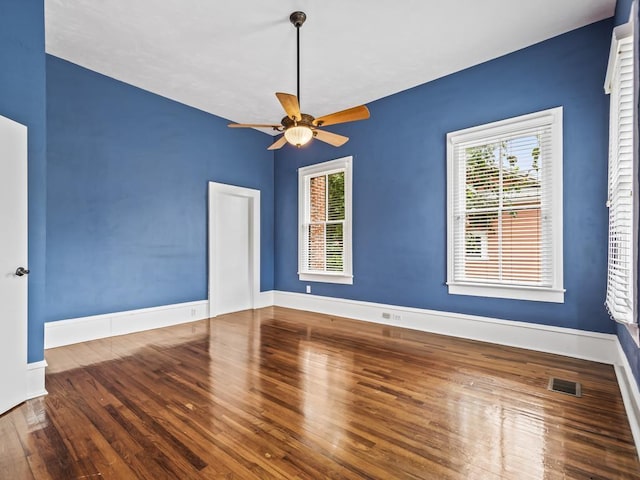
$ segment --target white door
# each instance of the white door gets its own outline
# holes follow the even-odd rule
[[[0,414],[25,400],[27,396],[27,274],[15,275],[19,267],[27,269],[27,128],[0,115],[0,218],[2,222],[2,232],[0,232]]]
[[[210,186],[209,199],[209,288],[210,316],[250,309],[254,307],[254,303],[259,292],[259,191],[211,182]]]

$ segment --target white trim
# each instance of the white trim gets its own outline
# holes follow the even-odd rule
[[[319,174],[329,174],[338,172],[349,167],[349,165],[352,161],[352,156],[346,156],[340,158],[299,168],[298,171],[301,176],[313,176]]]
[[[338,275],[330,273],[324,273],[318,272],[316,273],[300,273],[298,274],[300,282],[301,281],[322,282],[327,283],[345,284],[352,285],[353,283],[353,275]]]
[[[276,291],[274,297],[276,306],[298,309],[422,331],[528,349],[610,364],[614,364],[617,358],[615,347],[615,335],[501,319],[399,306],[390,305],[288,292]],[[389,319],[382,316],[388,314]]]
[[[562,113],[562,106],[522,115],[472,127],[448,133],[447,138],[447,143],[457,143],[480,142],[480,144],[489,143],[502,138],[515,132],[524,131],[553,123],[557,120],[557,115]]]
[[[616,337],[616,344],[618,357],[615,367],[615,371],[630,426],[636,447],[636,450],[640,457],[640,394],[638,386],[627,358],[621,345]]]
[[[352,200],[353,156],[347,156],[340,158],[304,167],[298,168],[298,275],[300,281],[307,281],[353,285],[352,237]],[[306,271],[302,264],[302,252],[306,249],[304,225],[307,221],[307,202],[306,193],[309,188],[309,178],[320,174],[327,175],[344,170],[345,216],[343,230],[344,239],[343,264],[343,272],[328,272]]]
[[[631,17],[629,22],[618,26],[613,29],[607,70],[604,85],[605,94],[611,94],[611,84],[615,70],[615,66],[618,55],[617,54],[618,45],[620,41],[628,37],[633,36],[634,32],[633,17]]]
[[[556,303],[564,303],[564,296],[565,290],[556,290],[547,288],[507,285],[492,285],[487,283],[479,284],[468,284],[457,282],[457,283],[448,284],[448,294],[476,296],[498,298],[527,300],[532,301],[540,301]]]
[[[259,294],[257,308],[277,306],[321,313],[423,331],[552,353],[615,365],[620,357],[615,348],[616,336],[612,335],[510,320],[384,304],[282,291],[266,291]],[[45,323],[45,349],[184,323],[209,318],[207,300],[190,302],[51,322]],[[389,313],[391,318],[385,319],[382,313]]]
[[[27,400],[48,394],[45,388],[45,370],[47,366],[46,360],[41,360],[43,361],[29,363],[27,366]]]
[[[252,287],[251,298],[252,309],[257,307],[260,291],[260,219],[261,215],[260,196],[260,191],[254,189],[214,182],[209,182],[209,194],[208,205],[209,209],[208,230],[209,239],[208,246],[208,256],[209,260],[208,281],[209,315],[214,318],[218,313],[215,304],[213,292],[217,291],[217,276],[212,273],[216,271],[215,240],[215,223],[217,215],[217,204],[214,200],[216,194],[222,194],[240,197],[248,199],[250,207],[250,247],[251,283]]]
[[[270,307],[274,305],[274,291],[267,291],[261,292],[259,294],[257,303],[254,308],[257,309],[263,308]]]
[[[53,348],[77,343],[174,325],[209,318],[208,305],[208,300],[190,302],[147,308],[64,320],[45,323],[45,349]]]
[[[562,299],[559,303],[564,303],[564,283],[563,264],[564,266],[563,253],[564,244],[563,235],[564,228],[563,213],[563,167],[564,163],[563,152],[564,152],[563,141],[564,136],[563,129],[563,107],[557,107],[548,111],[553,113],[554,121],[552,128],[553,155],[552,176],[552,186],[551,212],[553,225],[552,229],[553,233],[552,243],[554,272],[553,288],[549,289],[549,301],[558,301],[552,298],[562,290]]]

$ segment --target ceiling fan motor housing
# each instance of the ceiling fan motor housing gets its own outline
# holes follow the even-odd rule
[[[301,119],[297,121],[287,116],[284,117],[281,122],[284,128],[286,129],[296,125],[305,126],[313,129],[315,126],[313,123],[314,117],[305,113],[301,113]]]

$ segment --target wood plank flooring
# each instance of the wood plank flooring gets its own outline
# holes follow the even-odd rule
[[[612,366],[597,363],[280,308],[266,308],[168,328],[48,350],[47,388],[50,395],[29,401],[0,417],[0,479],[387,479],[640,479],[640,467]],[[576,398],[546,390],[549,376],[582,382],[584,396]]]

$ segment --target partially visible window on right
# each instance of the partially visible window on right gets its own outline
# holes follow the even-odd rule
[[[636,323],[636,287],[637,256],[635,252],[637,226],[635,201],[636,177],[637,128],[634,39],[632,23],[614,28],[610,57],[605,84],[605,92],[610,94],[610,121],[607,207],[609,211],[606,307],[611,317],[617,322],[628,324]]]

